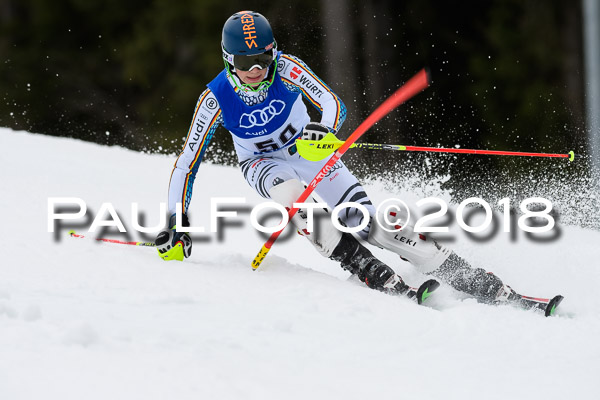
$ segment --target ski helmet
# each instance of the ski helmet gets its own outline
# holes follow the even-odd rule
[[[256,66],[262,69],[269,67],[277,55],[276,44],[271,27],[267,19],[259,13],[251,11],[241,11],[231,16],[225,23],[222,32],[222,42],[223,58],[225,62],[242,71],[248,71]]]

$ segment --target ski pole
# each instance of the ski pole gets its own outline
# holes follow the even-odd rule
[[[129,245],[141,246],[152,247],[156,247],[155,243],[151,242],[146,242],[126,241],[122,241],[114,239],[98,238],[94,240],[99,241],[111,243]],[[79,239],[87,238],[83,235],[77,234],[74,230],[70,230],[72,231],[69,231],[69,235],[74,238],[81,238]]]
[[[356,140],[358,140],[368,129],[394,109],[414,96],[429,86],[430,80],[428,73],[425,69],[422,69],[388,98],[364,121],[359,126],[331,157],[317,174],[297,200],[295,203],[303,203],[309,196],[318,184],[331,169],[338,160]],[[252,267],[255,271],[260,265],[268,253],[274,243],[285,228],[285,225],[282,229],[273,233],[262,247],[252,262]],[[298,210],[298,208],[293,207],[289,210],[288,217],[288,223]]]
[[[523,156],[536,157],[565,158],[572,162],[575,158],[575,154],[573,150],[565,154],[563,153],[558,154],[548,153],[522,152],[510,151],[483,150],[473,149],[445,148],[394,145],[378,144],[359,143],[354,146],[358,148],[373,149],[400,150],[409,151],[434,152],[445,153],[459,153],[468,154],[491,155]]]
[[[450,153],[476,154],[485,155],[497,155],[518,156],[541,157],[565,158],[572,162],[575,158],[574,150],[564,154],[505,151],[485,150],[429,147],[411,146],[384,144],[360,143],[353,143],[349,148],[356,148],[378,150],[413,151],[427,152]],[[325,158],[335,150],[343,145],[345,142],[338,139],[331,133],[325,136],[322,140],[297,140],[296,144],[299,154],[304,158],[311,161],[319,161]]]

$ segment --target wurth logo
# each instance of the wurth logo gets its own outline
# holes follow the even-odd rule
[[[256,34],[256,30],[253,16],[250,14],[243,14],[241,18],[243,33],[245,40],[246,46],[247,44],[248,49],[252,49],[254,47],[258,47],[255,39],[257,38]]]
[[[308,90],[314,94],[312,95],[319,97],[320,99],[323,92],[323,91],[319,88],[315,82],[309,79],[305,76],[301,76],[300,79],[300,83]]]

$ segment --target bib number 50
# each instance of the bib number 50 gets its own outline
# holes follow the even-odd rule
[[[267,140],[255,143],[255,145],[259,152],[269,152],[277,150],[281,147],[285,145],[296,135],[297,131],[290,122],[281,133],[278,138],[279,144],[272,138]]]

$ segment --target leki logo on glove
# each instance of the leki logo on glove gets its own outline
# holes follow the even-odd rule
[[[262,109],[252,111],[250,114],[246,113],[242,114],[239,122],[241,128],[248,129],[257,126],[263,126],[270,122],[274,117],[282,113],[285,108],[285,102],[275,99],[270,102],[269,106]]]

